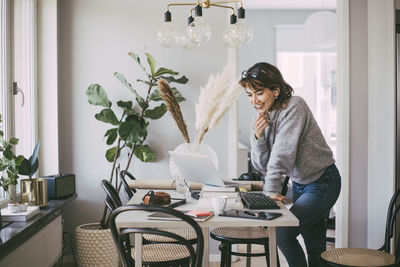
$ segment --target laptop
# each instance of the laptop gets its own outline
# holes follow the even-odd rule
[[[187,153],[175,151],[169,151],[171,158],[178,168],[183,177],[187,180],[193,181],[201,183],[212,186],[224,187],[237,185],[237,183],[225,182],[223,180],[216,169],[211,159],[207,155],[201,154]]]

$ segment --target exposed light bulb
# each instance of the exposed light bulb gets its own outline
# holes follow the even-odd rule
[[[193,22],[188,25],[187,30],[187,34],[191,41],[198,44],[204,43],[210,39],[212,33],[210,25],[204,21],[203,17],[195,17]]]
[[[179,31],[175,28],[172,22],[165,22],[159,31],[158,30],[157,37],[158,41],[164,46],[166,47],[170,47],[178,43],[180,39],[180,35]]]
[[[191,50],[199,46],[201,45],[199,44],[197,44],[191,41],[191,39],[185,34],[181,34],[180,40],[179,43],[184,49]]]
[[[253,38],[254,35],[252,27],[246,22],[245,18],[239,18],[237,22],[237,29],[238,37],[238,41],[240,45],[250,43]]]
[[[201,44],[209,40],[211,36],[212,31],[210,25],[204,21],[204,19],[202,16],[202,7],[198,4],[195,8],[195,18],[190,23],[187,28],[187,35],[191,41],[195,43],[196,44]]]
[[[237,25],[235,24],[230,24],[227,29],[223,32],[223,38],[225,45],[231,48],[235,48],[239,46],[238,35]]]

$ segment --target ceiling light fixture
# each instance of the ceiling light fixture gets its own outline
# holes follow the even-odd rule
[[[208,8],[212,6],[232,9],[232,14],[230,17],[230,24],[227,29],[223,32],[223,40],[227,47],[235,48],[248,43],[253,39],[253,28],[245,21],[245,10],[243,7],[242,1],[236,0],[217,2],[212,2],[209,0],[198,1],[196,3],[172,3],[167,5],[167,9],[164,15],[164,24],[158,32],[157,34],[157,38],[162,45],[166,47],[170,47],[176,44],[180,45],[186,49],[192,49],[201,45],[210,39],[212,33],[211,26],[203,19],[202,12],[203,8]],[[170,6],[193,6],[190,11],[190,15],[188,18],[188,25],[185,33],[180,33],[172,23],[172,16],[169,10]],[[233,7],[223,4],[228,4],[231,3],[240,3],[240,7],[236,11]],[[193,18],[192,13],[194,9],[195,15]]]

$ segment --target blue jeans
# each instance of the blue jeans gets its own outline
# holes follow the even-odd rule
[[[300,227],[276,227],[277,237],[277,245],[284,255],[290,267],[307,267],[307,263],[304,252],[297,239],[297,235],[301,234],[304,240],[308,257],[308,267],[315,267],[324,266],[320,260],[320,254],[326,250],[326,229],[325,220],[330,210],[335,203],[339,195],[341,187],[341,178],[335,163],[326,169],[319,179],[309,184],[304,185],[293,182],[293,198],[294,204],[290,209],[293,214],[299,219]]]

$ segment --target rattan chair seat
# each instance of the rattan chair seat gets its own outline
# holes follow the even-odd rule
[[[190,228],[159,228],[157,229],[176,234],[182,237],[187,240],[193,240],[197,238],[197,236],[194,230]],[[143,237],[146,240],[152,242],[159,242],[163,243],[168,242],[174,242],[177,240],[164,236],[148,234],[144,234]]]
[[[268,231],[266,228],[256,227],[220,227],[213,229],[212,232],[215,236],[233,239],[248,239],[252,240],[257,239],[261,239],[268,238],[269,236]]]
[[[372,249],[360,248],[340,248],[336,249],[328,250],[321,254],[322,259],[326,261],[331,263],[344,265],[349,266],[358,266],[362,267],[373,266],[389,266],[395,264],[395,256],[391,254],[377,250]]]
[[[143,263],[148,262],[156,263],[157,262],[164,262],[185,259],[191,257],[187,249],[184,245],[167,243],[158,243],[156,244],[147,244],[142,246],[142,259]],[[132,259],[135,259],[135,251],[132,247],[131,252]]]

